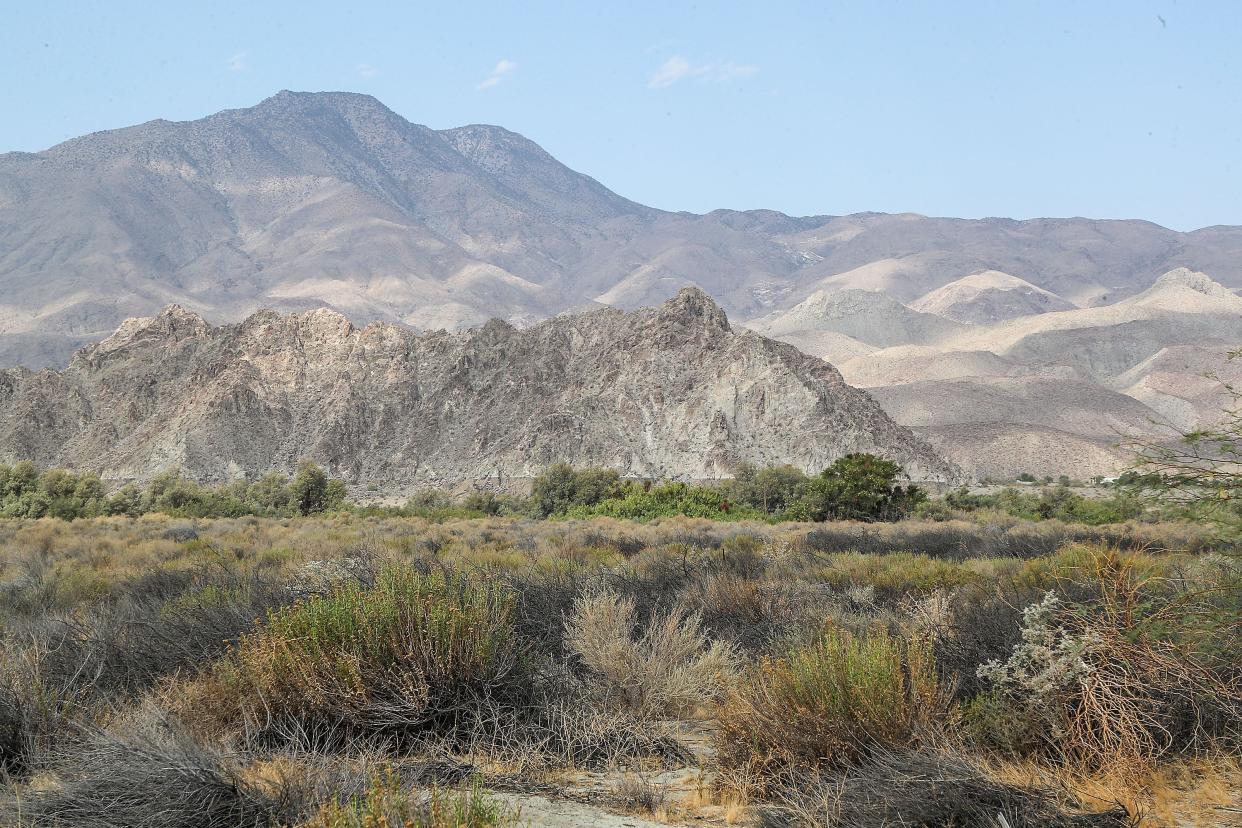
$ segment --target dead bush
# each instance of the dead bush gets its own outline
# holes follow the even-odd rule
[[[633,601],[605,589],[580,594],[566,623],[566,645],[593,675],[604,695],[645,716],[662,717],[681,715],[723,694],[736,670],[736,654],[729,645],[710,641],[702,629],[699,617],[678,608],[653,619],[647,628],[639,630]]]
[[[764,825],[803,826],[818,828],[891,828],[895,826],[1004,828],[1126,828],[1132,824],[1123,807],[1089,814],[1069,805],[1056,790],[1011,785],[994,780],[962,757],[933,751],[878,751],[872,754],[862,765],[831,771],[802,771],[784,776],[771,797],[778,805],[766,811]]]
[[[257,828],[282,824],[294,804],[301,801],[296,785],[257,786],[247,781],[235,759],[202,747],[170,721],[156,721],[113,735],[99,733],[83,742],[54,766],[54,783],[33,788],[0,803],[0,823],[21,828],[214,828],[221,826]]]

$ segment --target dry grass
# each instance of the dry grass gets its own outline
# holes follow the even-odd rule
[[[641,715],[654,718],[683,716],[721,697],[735,679],[738,657],[729,645],[711,641],[704,632],[698,616],[676,609],[653,619],[645,629],[639,630],[634,601],[608,591],[580,594],[566,623],[566,645],[586,666],[603,692]]]
[[[352,826],[368,819],[424,820],[433,784],[451,813],[446,784],[414,766],[484,774],[483,785],[542,786],[586,772],[646,810],[650,792],[625,777],[694,766],[704,773],[699,791],[679,787],[652,809],[661,818],[681,818],[689,808],[726,823],[855,820],[855,826],[979,822],[998,804],[1011,809],[1011,825],[1058,824],[1121,804],[1153,825],[1225,824],[1239,788],[1242,572],[1228,557],[1197,552],[1203,539],[1183,526],[1069,527],[1054,523],[748,524],[675,519],[639,524],[610,520],[540,522],[512,519],[457,521],[340,516],[287,520],[176,520],[154,517],[63,522],[0,522],[0,765],[0,808],[23,802],[25,825],[55,825],[56,814],[93,815],[82,825],[110,826],[100,802],[119,796],[133,824],[203,826],[165,785],[197,790],[259,826]],[[981,663],[1006,662],[1023,639],[1022,611],[1052,589],[1061,602],[1051,630],[1088,642],[1086,679],[1029,699],[1004,694],[977,673]],[[982,700],[995,700],[1002,715],[1054,727],[1006,754],[986,740],[967,741],[959,725]],[[149,704],[182,714],[181,742],[137,740],[119,726]],[[375,769],[397,767],[400,783],[375,785]],[[695,731],[660,719],[696,716]]]

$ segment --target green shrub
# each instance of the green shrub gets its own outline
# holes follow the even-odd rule
[[[695,517],[719,520],[762,520],[764,515],[752,507],[730,501],[727,491],[712,487],[692,486],[678,481],[649,487],[638,483],[627,483],[621,489],[621,496],[602,500],[592,505],[572,507],[565,514],[570,517],[585,518],[600,516],[632,520],[650,520],[658,518],[678,516]]]
[[[436,572],[425,575],[407,567],[388,565],[380,571],[372,588],[349,582],[333,592],[271,614],[266,628],[242,639],[233,662],[223,671],[224,690],[239,694],[242,714],[254,719],[261,711],[277,720],[292,721],[310,731],[330,727],[363,732],[403,732],[435,727],[454,714],[463,702],[502,690],[518,661],[519,648],[512,624],[513,595],[504,585]]]
[[[946,712],[947,701],[939,684],[930,643],[919,639],[902,639],[880,629],[859,637],[831,628],[815,643],[796,649],[780,660],[766,661],[730,699],[721,715],[720,756],[727,765],[766,768],[800,764],[845,766],[856,762],[877,747],[902,749],[920,741],[921,731]]]
[[[545,472],[534,479],[532,486],[531,497],[540,516],[546,517],[567,512],[575,507],[589,507],[605,499],[618,496],[620,484],[619,474],[615,470],[592,468],[576,470],[563,462],[548,468]]]

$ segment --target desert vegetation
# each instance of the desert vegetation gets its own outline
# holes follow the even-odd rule
[[[1064,483],[1026,492],[1013,487],[984,493],[963,488],[934,498],[917,485],[902,482],[902,468],[895,463],[866,453],[845,456],[814,476],[790,466],[738,466],[731,477],[710,484],[624,479],[614,470],[554,464],[531,481],[529,494],[519,495],[478,488],[456,496],[439,488],[418,490],[401,505],[369,503],[367,490],[348,498],[346,485],[309,460],[301,463],[292,479],[273,472],[257,480],[203,486],[174,469],[158,474],[144,488],[133,484],[108,487],[97,475],[60,469],[40,470],[29,462],[0,466],[0,517],[73,519],[158,513],[186,518],[269,517],[285,518],[332,512],[441,520],[503,516],[560,520],[605,517],[642,521],[678,516],[706,518],[719,521],[816,522],[847,520],[890,522],[914,515],[935,520],[999,513],[1029,520],[1057,519],[1069,523],[1098,525],[1187,516],[1182,504],[1168,503],[1162,510],[1154,509],[1133,493],[1150,478],[1131,474],[1125,487],[1089,498]]]
[[[1016,518],[995,510],[933,520],[794,522],[660,518],[639,522],[606,517],[433,519],[340,510],[311,516],[196,518],[156,515],[0,521],[0,766],[4,782],[0,822],[22,826],[436,826],[521,824],[522,799],[538,791],[679,823],[698,816],[724,823],[777,825],[1218,825],[1236,809],[1242,715],[1242,571],[1229,539],[1207,524],[1132,522],[1099,526]]]

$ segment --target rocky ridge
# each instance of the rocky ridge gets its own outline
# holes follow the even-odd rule
[[[627,476],[696,479],[726,477],[739,462],[790,463],[815,472],[849,451],[869,451],[896,459],[917,479],[950,480],[960,472],[908,430],[895,424],[866,393],[848,386],[832,365],[750,331],[733,329],[722,309],[698,289],[685,289],[660,307],[629,312],[605,309],[558,317],[522,330],[497,319],[471,331],[420,333],[386,322],[357,327],[339,313],[323,309],[288,315],[262,310],[239,323],[217,327],[175,305],[153,317],[128,320],[111,337],[79,351],[65,370],[13,371],[0,375],[0,458],[94,470],[111,480],[142,480],[175,465],[200,480],[227,480],[292,469],[301,458],[311,458],[354,484],[377,483],[388,493],[425,485],[454,486],[487,482],[507,487],[557,461],[612,467]]]

